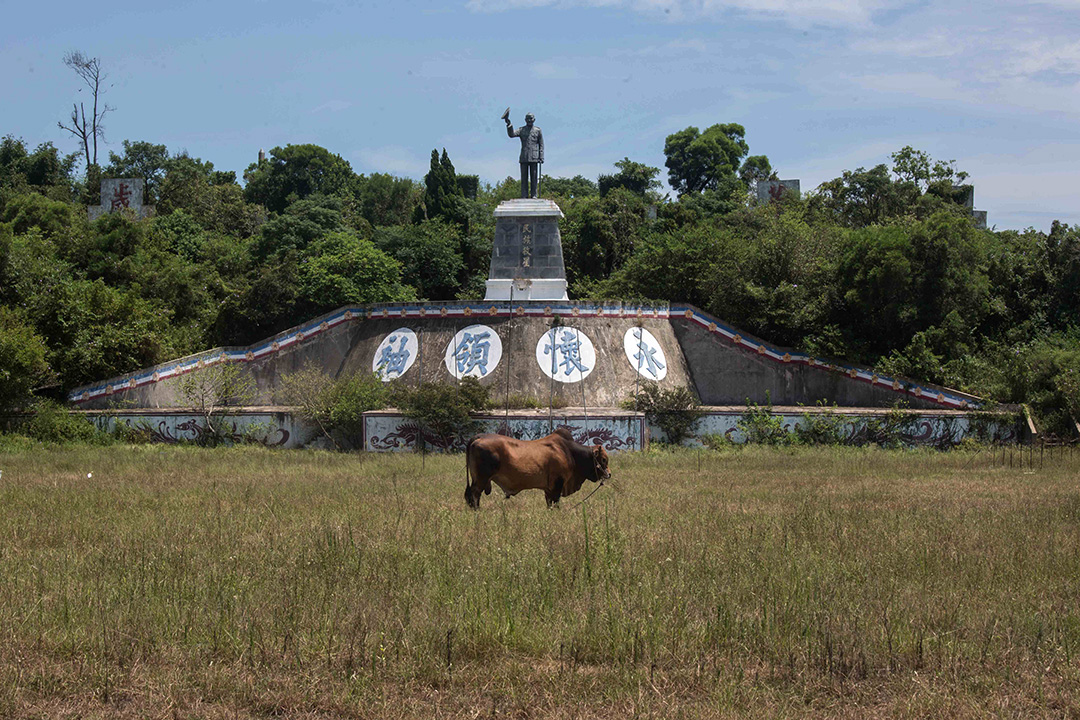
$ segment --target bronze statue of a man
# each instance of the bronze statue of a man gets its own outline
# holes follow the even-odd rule
[[[521,171],[521,198],[537,198],[539,189],[538,177],[540,166],[544,161],[544,144],[541,129],[534,125],[535,117],[532,113],[527,113],[525,117],[525,125],[515,130],[507,114],[504,114],[508,136],[512,138],[519,137],[521,141],[521,149],[519,160]]]

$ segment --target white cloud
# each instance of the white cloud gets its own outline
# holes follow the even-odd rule
[[[1012,51],[1003,59],[1002,67],[1010,75],[1025,77],[1046,72],[1071,75],[1080,74],[1080,40],[1064,41],[1060,38],[1041,38],[1029,41],[1011,44]]]
[[[895,55],[904,57],[927,58],[940,58],[957,56],[968,50],[969,44],[965,36],[957,33],[943,30],[935,30],[923,35],[886,35],[857,38],[850,47],[857,52],[875,55]]]
[[[593,7],[620,7],[633,11],[665,16],[672,20],[693,20],[705,18],[717,18],[734,11],[754,17],[782,19],[800,25],[846,25],[859,26],[868,24],[875,12],[900,6],[902,0],[468,0],[466,6],[471,10],[479,12],[495,12],[543,7],[566,8]]]

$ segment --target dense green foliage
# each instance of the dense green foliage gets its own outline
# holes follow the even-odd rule
[[[661,196],[656,169],[625,157],[597,179],[546,177],[542,193],[558,202],[566,216],[561,226],[571,297],[687,301],[771,342],[954,387],[1005,402],[1030,402],[1048,430],[1068,432],[1080,406],[1080,228],[1054,223],[1050,231],[979,231],[970,220],[965,172],[907,146],[893,154],[891,167],[856,168],[800,197],[759,206],[750,194],[753,183],[778,176],[766,155],[752,155],[743,126],[718,123],[702,131],[691,126],[665,138],[668,178],[675,195]],[[518,196],[517,178],[477,187],[474,177],[458,175],[447,151],[434,152],[424,182],[383,174],[357,175],[343,158],[317,145],[285,145],[245,171],[245,187],[210,162],[145,141],[124,142],[107,167],[76,175],[76,156],[64,156],[48,142],[32,150],[10,135],[0,142],[0,304],[6,308],[0,342],[9,354],[15,335],[22,359],[10,362],[1,401],[9,406],[25,401],[30,390],[59,397],[73,387],[217,345],[245,345],[348,303],[482,297],[489,261],[497,202]],[[89,224],[83,206],[94,201],[100,175],[143,176],[158,214],[145,221],[110,215]]]
[[[465,438],[478,432],[482,425],[471,415],[489,408],[488,387],[480,384],[476,378],[464,377],[458,384],[434,383],[423,383],[416,387],[397,385],[392,387],[390,402],[403,412],[405,416],[417,422],[425,436],[432,435],[446,447],[453,438]]]
[[[389,387],[377,375],[359,373],[333,378],[322,370],[313,366],[304,368],[283,377],[279,401],[298,408],[298,414],[304,419],[318,427],[322,435],[336,447],[356,447],[362,445],[363,417],[365,412],[386,407],[389,401]]]
[[[644,413],[648,421],[661,429],[664,434],[663,441],[673,446],[679,445],[692,434],[703,413],[700,409],[700,402],[689,388],[682,386],[663,389],[656,382],[648,381],[643,383],[636,395],[623,403],[624,408]]]

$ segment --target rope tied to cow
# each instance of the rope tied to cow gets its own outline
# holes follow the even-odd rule
[[[594,472],[598,480],[598,484],[587,496],[572,507],[570,511],[573,511],[582,506],[587,501],[605,484],[605,479],[602,474],[601,468],[599,462],[594,456],[593,462],[594,464]]]
[[[604,486],[605,481],[601,479],[598,484],[586,497],[576,504],[570,509],[570,513],[580,507],[594,495],[598,490]]]

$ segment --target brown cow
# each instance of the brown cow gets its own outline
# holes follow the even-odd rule
[[[477,435],[468,442],[466,450],[466,480],[465,499],[470,507],[478,508],[481,494],[490,494],[493,480],[508,498],[525,489],[544,489],[548,507],[577,491],[586,479],[596,482],[610,477],[607,453],[600,444],[590,447],[577,443],[567,429],[562,428],[545,437],[531,442],[496,434]]]

